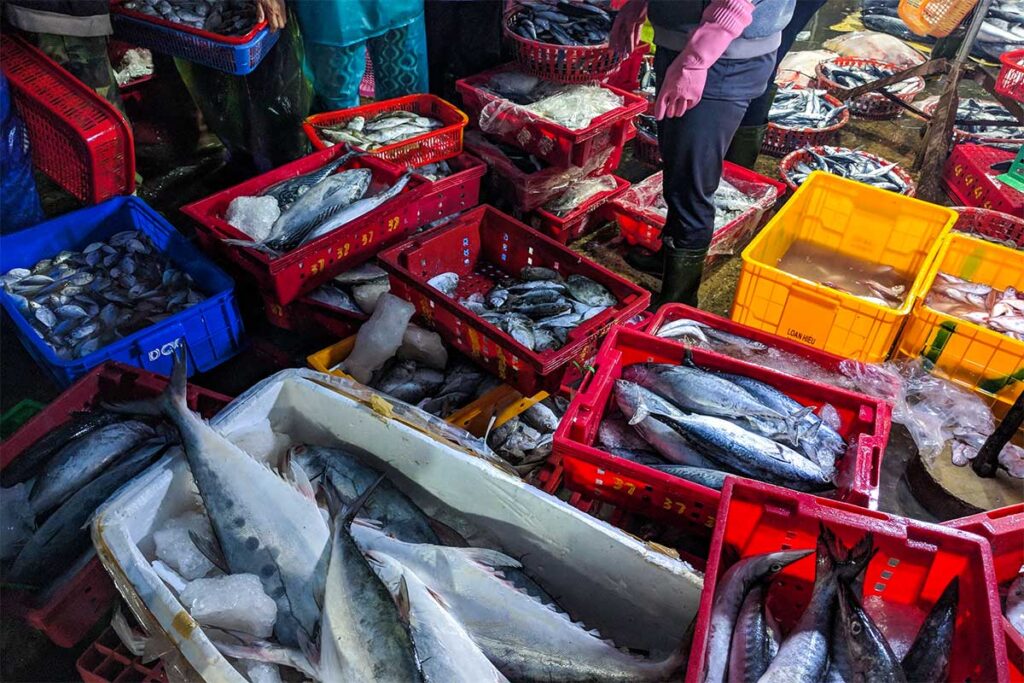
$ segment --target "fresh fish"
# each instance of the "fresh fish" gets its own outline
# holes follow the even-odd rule
[[[714,231],[719,231],[731,224],[752,208],[765,201],[765,194],[749,194],[739,189],[723,178],[720,182],[713,198],[715,208]],[[624,192],[616,201],[620,204],[629,207],[641,213],[664,220],[667,216],[668,208],[663,195],[663,173],[659,172],[649,176]]]
[[[366,194],[372,179],[372,171],[360,168],[342,171],[332,175],[308,190],[286,209],[272,226],[270,234],[263,243],[268,248],[280,253],[285,253],[305,242],[308,236],[345,209],[362,198]],[[256,243],[242,241],[243,245],[252,246]]]
[[[943,272],[939,272],[925,300],[925,304],[931,309],[981,325],[1002,333],[1016,340],[1024,341],[1024,293],[1012,287],[1001,290],[979,283],[974,283]]]
[[[595,118],[622,107],[624,99],[607,88],[599,85],[559,84],[552,82],[513,78],[514,72],[503,71],[491,77],[483,87],[502,98],[487,106],[481,119],[480,127],[483,132],[501,132],[499,124],[492,123],[496,115],[506,110],[517,109],[530,115],[551,121],[571,130],[580,130],[590,126]],[[523,90],[527,85],[532,86],[527,90]]]
[[[632,428],[624,418],[611,418],[606,416],[601,422],[598,428],[597,441],[604,449],[650,450],[650,444]]]
[[[841,67],[831,62],[823,62],[822,67],[822,72],[824,76],[844,88],[850,89],[894,75],[897,71],[870,63],[854,66],[846,65]],[[907,79],[884,89],[894,95],[901,95],[912,91],[916,87],[915,80]]]
[[[408,601],[409,621],[417,656],[421,663],[424,680],[430,683],[507,683],[507,679],[492,665],[463,626],[435,594],[414,573],[387,554],[368,552],[367,559],[396,602]]]
[[[365,197],[349,204],[318,224],[314,225],[310,231],[299,244],[306,244],[333,231],[350,223],[389,201],[403,191],[411,176],[411,172],[407,171],[391,186],[370,197]],[[358,195],[364,195],[365,190]]]
[[[770,123],[786,128],[801,128],[822,129],[831,126],[839,121],[842,114],[848,108],[844,105],[838,106],[829,103],[825,98],[827,91],[814,89],[779,88],[768,115]]]
[[[752,587],[759,584],[791,564],[811,554],[811,550],[789,550],[748,557],[732,565],[719,579],[713,602],[706,649],[705,683],[723,683],[727,680],[732,636],[746,596]]]
[[[388,273],[379,266],[372,262],[368,262],[357,266],[337,275],[333,280],[336,283],[343,286],[352,286],[366,283],[388,278]]]
[[[830,530],[822,524],[817,543],[816,572],[814,587],[803,613],[780,647],[778,653],[761,679],[761,683],[788,683],[792,681],[820,680],[827,672],[831,628],[837,590],[841,581],[849,581],[861,573],[873,554],[873,536],[869,533],[843,557],[839,556],[838,541]]]
[[[36,475],[42,466],[57,452],[69,443],[76,440],[97,429],[124,420],[123,416],[104,411],[86,411],[72,414],[68,421],[56,428],[49,431],[39,440],[27,448],[15,459],[0,471],[0,482],[5,488],[24,482]]]
[[[112,423],[93,430],[81,437],[68,443],[51,458],[36,478],[30,496],[33,513],[39,518],[55,508],[76,491],[93,479],[110,465],[136,449],[140,444],[154,435],[153,428],[142,422],[131,420]]]
[[[124,408],[138,411],[158,409],[177,427],[189,466],[230,573],[248,573],[259,576],[265,591],[279,605],[274,634],[282,645],[295,648],[301,642],[313,642],[320,616],[316,586],[323,586],[324,556],[330,540],[330,531],[316,503],[293,486],[219,434],[188,408],[185,402],[185,368],[183,359],[177,356],[168,389],[155,403],[129,404]]]
[[[368,120],[358,116],[344,123],[321,125],[317,127],[318,134],[328,143],[345,143],[366,151],[374,151],[384,146],[394,144],[442,128],[445,124],[437,119],[420,115],[413,112],[399,110],[384,112]],[[426,169],[427,174],[439,169]]]
[[[125,484],[156,460],[168,445],[162,441],[155,441],[140,445],[119,462],[108,468],[90,481],[76,488],[63,504],[39,527],[18,555],[10,569],[4,576],[6,581],[37,586],[45,586],[66,571],[91,545],[89,531],[85,528],[96,509]]]
[[[525,281],[555,281],[560,282],[562,279],[560,274],[555,270],[549,268],[537,266],[524,266],[520,272],[520,278]]]
[[[243,36],[251,32],[256,25],[257,13],[257,3],[252,0],[127,0],[121,7],[137,12],[194,28],[226,36]]]
[[[615,398],[620,409],[643,439],[669,462],[684,466],[717,469],[717,463],[706,457],[696,450],[690,441],[673,426],[672,419],[686,417],[673,406],[656,395],[633,383],[618,380],[615,387]]]
[[[513,586],[495,572],[507,568],[521,569],[519,562],[497,551],[480,548],[459,548],[400,542],[370,527],[356,523],[352,528],[353,537],[364,552],[390,556],[421,579],[428,589],[440,598],[496,667],[506,676],[513,680],[602,681],[658,681],[666,679],[685,661],[679,652],[660,662],[645,660],[623,652],[575,623],[564,613]]]
[[[2,276],[3,287],[27,322],[61,360],[72,360],[86,356],[109,344],[177,313],[205,299],[205,295],[197,290],[191,276],[180,270],[156,249],[146,234],[135,231],[124,231],[110,237],[107,242],[93,242],[80,251],[63,251],[58,259],[42,259],[30,269],[16,268]]]
[[[349,533],[349,526],[361,503],[373,491],[371,486],[343,514],[336,515],[323,597],[323,610],[320,625],[320,679],[327,681],[422,681],[412,641],[405,623],[409,615],[400,613],[388,590],[374,572]],[[400,587],[401,596],[399,603],[403,611],[407,610],[409,597],[405,587]]]
[[[890,308],[900,308],[905,301],[913,276],[897,271],[891,267],[855,257],[838,254],[832,249],[798,239],[789,247],[776,264],[779,269],[808,281],[821,283],[831,288],[860,297]]]
[[[729,661],[728,678],[729,683],[756,683],[765,672],[779,649],[779,635],[773,627],[766,612],[764,584],[756,584],[749,590],[740,607],[732,637]]]
[[[714,341],[722,345],[746,349],[753,352],[763,352],[769,350],[766,344],[718,329],[696,320],[680,319],[665,324],[657,331],[656,335],[665,338],[681,338],[690,337],[706,343]]]
[[[612,24],[611,16],[601,6],[584,1],[564,1],[549,3],[523,3],[517,7],[517,11],[509,19],[509,28],[518,35],[533,41],[565,46],[586,45],[590,46],[607,43]]]
[[[613,176],[609,174],[595,177],[586,178],[576,183],[572,184],[568,190],[557,197],[547,202],[542,208],[547,211],[557,216],[564,217],[583,205],[595,196],[614,191],[618,186]]]
[[[565,284],[571,297],[590,306],[612,306],[619,302],[604,286],[585,276],[575,274],[568,277]]]
[[[310,293],[309,298],[313,300],[324,304],[331,307],[355,313],[364,313],[363,309],[359,307],[350,294],[343,289],[332,282],[328,282]]]
[[[451,272],[445,272],[431,278],[427,282],[428,285],[448,296],[454,296],[459,283],[459,277],[457,273]]]
[[[891,681],[895,683],[905,683],[907,679],[885,636],[865,610],[849,585],[843,583],[838,586],[838,604],[844,627],[841,633],[833,636],[845,638],[850,657],[850,663],[854,681]],[[913,680],[946,680],[943,678],[919,678]]]
[[[944,681],[949,679],[949,669],[959,601],[959,578],[954,576],[934,605],[923,623],[912,645],[902,661],[902,673],[907,681]]]
[[[810,151],[811,160],[802,161],[786,171],[787,178],[796,185],[801,185],[813,171],[819,170],[898,193],[905,193],[909,188],[907,182],[895,172],[897,165],[853,149],[824,146],[821,152]]]
[[[355,455],[343,449],[305,445],[293,447],[290,451],[288,457],[299,464],[313,483],[321,482],[331,485],[343,500],[353,501],[380,478],[380,473],[366,465]],[[363,505],[359,514],[380,524],[384,531],[402,540],[418,543],[439,543],[438,537],[431,527],[428,517],[387,479],[383,479],[376,487]]]
[[[278,182],[263,191],[261,195],[272,197],[277,201],[281,211],[285,211],[301,196],[315,186],[320,184],[333,174],[342,166],[356,156],[354,153],[347,153],[319,168],[299,176]]]
[[[651,465],[652,469],[716,490],[721,491],[729,473],[705,467],[699,467],[671,464]]]

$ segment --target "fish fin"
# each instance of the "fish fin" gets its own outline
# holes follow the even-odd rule
[[[469,546],[465,538],[451,527],[433,518],[428,518],[428,524],[439,538],[441,545],[464,548]]]
[[[651,415],[650,409],[644,400],[641,398],[637,405],[633,415],[628,421],[629,426],[635,426]]]
[[[447,611],[451,611],[451,608],[449,604],[442,595],[434,591],[428,586],[423,585],[427,592],[435,602]]]
[[[813,407],[805,406],[805,407],[785,417],[784,419],[789,437],[793,444],[799,444],[807,435],[805,430],[804,421],[809,415],[813,415]],[[815,436],[822,422],[818,421],[815,428],[814,432]]]
[[[341,514],[339,521],[341,525],[346,527],[350,525],[355,516],[362,508],[381,482],[386,478],[386,475],[382,474],[371,484],[353,501],[347,505],[345,509]]]
[[[411,605],[408,588],[404,574],[400,577],[398,589],[394,597],[395,603],[401,618],[404,623],[408,624],[410,620],[411,610]]]
[[[298,648],[306,658],[315,673],[320,674],[320,647],[300,628],[296,633]],[[321,676],[317,675],[317,678],[323,680]]]
[[[190,529],[188,533],[190,539],[198,550],[213,564],[219,569],[226,574],[232,573],[228,567],[222,551],[216,541],[208,541],[198,535],[195,531]]]
[[[685,366],[699,369],[697,365],[693,359],[692,348],[688,346],[684,346],[684,355],[682,363]]]
[[[258,242],[251,240],[229,238],[221,241],[226,245],[246,247],[274,256],[280,255],[280,252],[261,242]]]
[[[298,462],[294,460],[290,449],[282,455],[279,469],[289,481],[303,496],[315,501],[316,499],[316,493],[308,475]]]
[[[477,563],[493,569],[508,567],[518,569],[522,568],[521,563],[513,558],[498,551],[492,549],[473,547],[456,549]]]

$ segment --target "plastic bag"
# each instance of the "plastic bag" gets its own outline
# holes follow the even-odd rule
[[[786,86],[797,88],[807,88],[812,82],[816,81],[816,67],[818,63],[832,59],[840,55],[828,50],[811,50],[787,53],[780,62],[774,81],[781,87]]]
[[[569,215],[598,195],[608,193],[617,189],[618,185],[613,175],[602,175],[584,179],[574,184],[566,191],[545,204],[543,208],[547,211],[561,217]]]
[[[922,64],[927,60],[924,56],[896,37],[887,34],[871,31],[858,31],[837,36],[824,42],[823,47],[842,56],[873,59],[905,68]]]
[[[573,130],[581,130],[590,126],[594,119],[623,106],[624,99],[607,88],[593,85],[568,85],[558,86],[545,81],[522,93],[518,91],[520,103],[505,98],[505,93],[510,91],[503,84],[490,91],[496,98],[482,108],[479,118],[479,128],[484,132],[498,135],[518,132],[526,122],[545,121]],[[516,74],[503,72],[496,75],[494,80]]]
[[[0,233],[10,233],[37,224],[44,219],[33,175],[32,161],[29,151],[29,140],[24,124],[14,107],[8,81],[4,75],[0,73],[0,132],[2,136],[2,148],[0,157]]]
[[[302,122],[309,113],[312,99],[312,87],[303,74],[303,50],[297,23],[291,15],[281,37],[254,71],[245,76],[237,76],[179,59],[174,60],[182,78],[209,127],[226,147],[234,160],[249,161],[261,173],[296,159],[307,152],[309,143],[302,129]]]

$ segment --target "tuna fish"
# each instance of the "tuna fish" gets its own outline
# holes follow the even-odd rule
[[[959,596],[959,579],[954,577],[934,605],[919,630],[918,634],[902,662],[902,671],[908,681],[944,681],[948,679],[951,651],[955,633]]]
[[[770,620],[766,612],[764,585],[758,584],[751,588],[744,599],[738,615],[732,637],[728,674],[729,683],[756,683],[765,672],[778,650],[780,637],[775,626]]]
[[[0,482],[5,488],[26,481],[34,476],[42,465],[68,443],[76,440],[97,429],[124,420],[123,416],[103,411],[90,411],[75,414],[66,422],[59,427],[50,431],[21,454],[0,472]]]
[[[849,585],[842,583],[838,589],[838,601],[843,627],[840,633],[833,634],[833,638],[844,638],[850,657],[850,666],[854,681],[864,681],[868,683],[904,683],[908,680],[905,676],[898,660],[885,637],[869,614],[865,611],[859,599]],[[916,681],[946,680],[943,678],[928,677],[912,679]]]

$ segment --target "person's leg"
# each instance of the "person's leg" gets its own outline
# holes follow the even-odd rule
[[[405,95],[428,92],[427,44],[424,19],[422,15],[411,23],[400,28],[394,29],[368,41],[375,82],[375,96],[377,100],[388,99]]]
[[[366,43],[361,42],[343,47],[339,47],[319,44],[307,44],[305,48],[311,73],[318,106],[323,112],[344,109],[360,105],[359,87],[364,75],[366,66]]]
[[[113,105],[124,115],[124,108],[107,50],[107,40],[105,36],[91,37],[80,37],[41,33],[35,34],[38,47],[48,56],[55,61]]]

